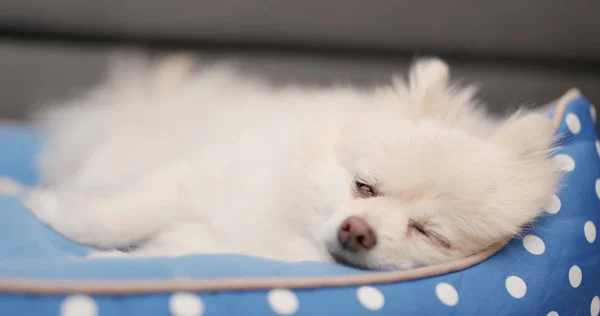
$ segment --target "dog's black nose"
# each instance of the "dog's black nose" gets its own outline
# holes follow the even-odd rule
[[[368,250],[374,247],[377,242],[376,237],[371,226],[363,219],[355,216],[352,216],[345,219],[340,225],[338,231],[338,240],[344,249],[347,249],[354,252],[361,250]]]

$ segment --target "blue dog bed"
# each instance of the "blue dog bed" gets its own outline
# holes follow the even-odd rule
[[[596,228],[600,223],[600,147],[594,126],[595,111],[584,97],[574,94],[557,106],[555,120],[563,147],[556,155],[566,173],[560,190],[549,205],[544,216],[521,238],[514,239],[497,252],[493,249],[464,260],[460,263],[403,272],[368,272],[338,265],[317,263],[284,263],[237,255],[198,255],[175,258],[135,259],[85,259],[91,249],[74,244],[42,225],[24,208],[15,196],[0,196],[0,275],[0,315],[123,316],[142,315],[147,316],[170,315],[181,316],[218,315],[437,315],[598,315],[600,310],[600,241],[596,237]],[[0,174],[30,185],[35,184],[37,177],[32,160],[41,143],[40,136],[26,126],[0,125]]]

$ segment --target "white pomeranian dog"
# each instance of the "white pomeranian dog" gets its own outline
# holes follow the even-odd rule
[[[407,79],[396,77],[390,85],[368,90],[345,87],[314,89],[302,87],[276,88],[240,75],[233,66],[221,64],[196,68],[193,59],[179,54],[156,61],[133,57],[114,65],[105,83],[81,97],[52,108],[37,116],[47,142],[40,156],[41,183],[26,196],[26,205],[44,223],[75,242],[103,249],[118,249],[135,245],[135,252],[110,251],[110,256],[174,256],[190,254],[237,253],[286,261],[335,261],[360,268],[382,270],[405,269],[460,259],[513,236],[538,216],[556,188],[559,176],[550,156],[554,135],[551,120],[542,114],[520,112],[504,120],[493,120],[480,109],[472,88],[453,85],[449,80],[449,67],[438,58],[420,59],[413,64]]]

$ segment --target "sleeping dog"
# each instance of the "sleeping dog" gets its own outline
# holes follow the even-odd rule
[[[536,218],[557,187],[558,175],[550,157],[554,135],[551,121],[542,114],[519,112],[505,119],[493,119],[482,110],[472,87],[452,84],[448,65],[437,58],[419,59],[413,64],[407,77],[395,76],[390,84],[369,90],[347,87],[311,88],[290,86],[279,89],[239,73],[229,64],[204,65],[200,68],[190,56],[177,55],[154,61],[135,55],[117,60],[103,83],[80,97],[56,105],[36,115],[36,122],[46,136],[46,145],[39,157],[40,184],[26,195],[26,205],[44,223],[75,242],[107,250],[93,256],[174,256],[199,253],[238,253],[286,261],[335,261],[360,268],[380,270],[406,269],[460,259],[511,237]],[[137,250],[126,253],[114,250],[134,245]]]

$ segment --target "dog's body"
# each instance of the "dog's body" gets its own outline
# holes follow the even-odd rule
[[[315,90],[300,88],[275,89],[243,78],[228,66],[214,66],[193,73],[188,58],[174,57],[152,66],[137,59],[120,65],[105,84],[81,98],[38,116],[49,142],[40,159],[42,185],[31,192],[26,203],[42,221],[76,242],[111,249],[137,245],[137,250],[126,255],[179,255],[195,253],[239,253],[289,261],[338,261],[370,269],[397,269],[437,263],[464,257],[511,236],[536,217],[555,189],[557,175],[548,155],[553,136],[550,120],[537,114],[519,115],[505,121],[492,121],[477,109],[470,90],[448,86],[448,68],[440,60],[423,60],[412,68],[408,85],[398,79],[390,86],[364,92],[344,87]]]

